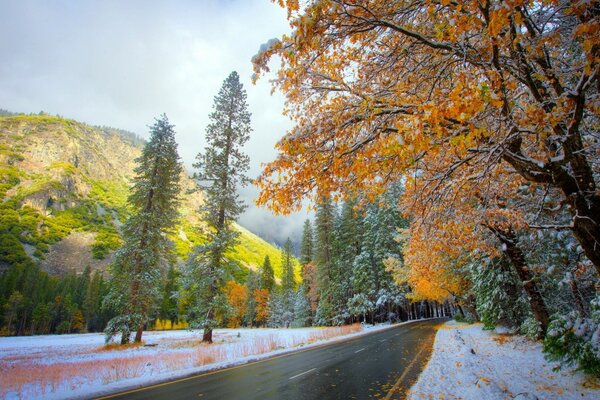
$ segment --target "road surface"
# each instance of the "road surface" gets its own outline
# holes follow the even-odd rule
[[[101,398],[103,399],[136,400],[144,399],[167,400],[193,399],[212,400],[229,400],[244,399],[277,400],[369,399],[402,399],[423,368],[431,351],[437,326],[445,320],[437,319],[414,322],[339,343],[332,344],[227,369],[199,375]]]

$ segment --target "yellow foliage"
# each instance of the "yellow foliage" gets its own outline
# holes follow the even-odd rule
[[[183,321],[179,321],[174,324],[169,320],[165,320],[157,319],[154,324],[154,326],[153,330],[178,330],[185,329],[189,328],[187,322]]]

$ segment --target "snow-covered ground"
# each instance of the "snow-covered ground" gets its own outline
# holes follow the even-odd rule
[[[600,399],[600,386],[573,369],[566,369],[556,372],[552,369],[558,364],[544,360],[541,344],[519,336],[500,335],[489,331],[484,331],[481,324],[467,325],[449,321],[439,330],[436,336],[433,353],[425,369],[411,390],[410,399],[443,399],[486,400],[509,399],[530,400],[541,399]]]
[[[218,329],[213,332],[214,343],[210,345],[201,343],[202,332],[182,330],[175,331],[145,332],[143,338],[145,346],[130,346],[124,349],[118,346],[105,346],[103,334],[48,335],[42,336],[0,338],[0,399],[28,399],[39,398],[50,399],[81,398],[101,395],[124,389],[146,385],[196,373],[241,364],[271,356],[364,334],[377,330],[386,329],[391,325],[363,326],[357,325],[336,328],[264,329]]]

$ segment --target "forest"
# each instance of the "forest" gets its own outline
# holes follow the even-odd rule
[[[251,183],[246,175],[249,159],[242,149],[252,131],[244,90],[235,71],[226,79],[215,101],[206,132],[207,146],[196,158],[195,179],[207,198],[198,211],[207,225],[204,244],[194,247],[176,269],[174,250],[168,239],[177,212],[180,165],[172,126],[164,114],[156,120],[140,158],[128,200],[130,213],[122,229],[123,241],[107,278],[91,274],[52,279],[33,265],[14,264],[0,277],[4,335],[103,329],[108,339],[119,337],[122,344],[141,341],[143,332],[156,318],[185,322],[189,328],[202,329],[204,342],[212,342],[212,329],[222,326],[272,326],[341,325],[359,321],[369,323],[451,315],[467,322],[481,321],[488,330],[498,326],[543,342],[546,356],[600,376],[600,190],[597,183],[600,176],[600,4],[595,1],[433,1],[375,1],[313,0],[301,4],[296,0],[277,0],[287,13],[292,33],[266,42],[252,60],[256,81],[269,73],[274,60],[279,63],[272,86],[286,97],[286,113],[295,125],[277,144],[278,155],[254,182],[262,190],[256,202],[281,215],[299,210],[307,200],[316,209],[314,221],[306,221],[299,256],[302,267],[300,280],[293,274],[293,251],[288,240],[279,259],[265,258],[258,270],[232,280],[236,265],[228,255],[240,236],[231,226],[245,209],[235,189]],[[274,279],[273,264],[281,268],[281,280]]]

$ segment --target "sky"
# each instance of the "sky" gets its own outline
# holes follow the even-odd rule
[[[174,0],[168,1],[0,0],[0,108],[24,113],[44,111],[95,125],[106,125],[131,131],[148,138],[148,127],[158,115],[165,113],[176,127],[180,156],[189,170],[195,155],[205,147],[204,135],[214,98],[226,77],[233,71],[237,71],[247,92],[253,132],[245,149],[251,160],[249,176],[254,179],[260,172],[262,163],[275,159],[274,145],[292,125],[282,114],[284,103],[282,94],[272,94],[268,76],[260,79],[256,85],[251,84],[252,66],[250,61],[262,43],[290,31],[285,11],[268,0]],[[267,210],[258,208],[252,203],[258,192],[253,186],[240,191],[249,207],[239,222],[271,242],[282,243],[289,235],[295,243],[299,240],[306,211],[285,217],[276,217]]]

